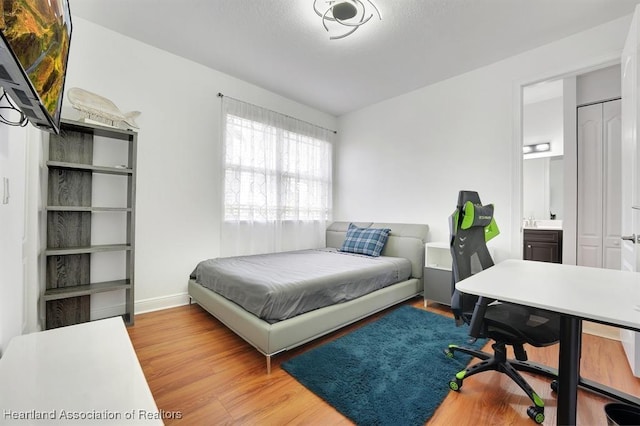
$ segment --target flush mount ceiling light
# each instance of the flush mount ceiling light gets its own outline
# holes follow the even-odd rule
[[[371,0],[334,0],[324,1],[328,7],[323,11],[318,9],[318,0],[314,0],[313,6],[316,14],[322,18],[322,23],[326,31],[335,35],[330,35],[330,40],[341,39],[353,33],[362,25],[369,21],[375,14],[381,20],[381,15],[378,9]]]

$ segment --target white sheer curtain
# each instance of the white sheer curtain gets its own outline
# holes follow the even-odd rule
[[[221,229],[221,255],[228,256],[283,251],[324,246],[326,225],[332,214],[332,153],[334,132],[272,111],[224,96],[222,106],[224,179],[223,222]]]

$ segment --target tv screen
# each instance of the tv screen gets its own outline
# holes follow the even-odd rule
[[[0,84],[8,93],[33,125],[41,129],[58,133],[72,28],[68,0],[0,0]]]

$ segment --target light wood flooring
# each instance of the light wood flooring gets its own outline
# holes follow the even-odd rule
[[[202,425],[345,425],[352,423],[322,400],[304,387],[280,368],[280,363],[295,355],[346,333],[386,313],[382,313],[292,351],[273,357],[272,373],[267,376],[264,357],[196,304],[136,316],[134,325],[128,331],[157,405],[165,413],[165,424]],[[530,402],[523,392],[506,376],[495,372],[486,372],[470,378],[459,393],[450,392],[427,425],[536,425],[525,413]],[[581,367],[583,376],[640,397],[640,380],[632,376],[620,342],[584,334]],[[603,407],[610,400],[579,390],[578,425],[607,425]],[[556,425],[556,400],[547,380],[524,373],[530,384],[546,402],[546,425]],[[557,367],[558,345],[546,348],[526,347],[530,360]],[[449,308],[435,304],[426,309],[450,317]],[[422,298],[417,298],[406,303],[423,309]]]

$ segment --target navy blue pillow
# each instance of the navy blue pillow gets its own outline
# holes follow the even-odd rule
[[[391,229],[385,228],[362,228],[358,227],[351,222],[347,231],[345,240],[340,250],[340,251],[345,252],[361,254],[377,257],[380,255],[388,238]]]

